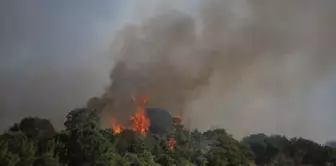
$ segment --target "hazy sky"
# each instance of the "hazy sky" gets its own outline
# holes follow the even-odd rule
[[[38,116],[47,117],[60,124],[64,123],[59,119],[64,119],[64,115],[70,110],[76,107],[84,106],[89,97],[98,95],[104,91],[104,85],[107,85],[109,81],[108,75],[112,67],[111,59],[108,55],[110,41],[117,23],[120,19],[124,7],[121,1],[112,1],[108,0],[104,1],[78,0],[69,1],[65,0],[56,1],[34,0],[6,0],[0,2],[0,20],[1,24],[0,29],[0,53],[1,57],[0,64],[0,71],[1,81],[0,85],[1,97],[1,105],[0,120],[2,129],[24,116]]]
[[[189,13],[193,13],[200,1],[187,0],[180,3],[176,0],[168,2],[164,0],[159,1],[151,0],[142,1],[132,0],[55,0],[51,1],[43,0],[1,0],[0,5],[0,113],[0,129],[6,129],[8,126],[26,116],[37,116],[49,118],[54,122],[56,126],[61,126],[67,112],[74,108],[84,106],[89,98],[93,96],[100,96],[110,84],[109,75],[114,65],[115,61],[111,55],[110,50],[115,30],[120,29],[126,22],[139,22],[154,13],[157,5],[161,3],[172,6]],[[272,71],[270,75],[293,80],[291,83],[284,82],[284,86],[288,84],[290,88],[286,89],[281,99],[275,100],[271,97],[267,98],[269,91],[264,93],[263,85],[254,85],[252,78],[246,76],[246,82],[239,84],[239,86],[225,102],[216,103],[218,96],[209,95],[201,99],[203,102],[196,102],[189,107],[198,110],[190,117],[195,117],[195,121],[204,120],[205,126],[220,126],[228,129],[230,133],[240,136],[255,132],[273,132],[294,136],[304,136],[322,142],[336,138],[335,110],[336,106],[336,89],[335,52],[331,43],[335,41],[332,37],[334,33],[329,36],[318,32],[322,37],[307,36],[309,37],[296,36],[301,40],[311,40],[316,43],[309,43],[303,46],[316,46],[316,49],[305,49],[296,55],[289,55],[281,66],[275,62],[268,62],[266,58],[259,62],[260,66],[252,71],[261,71],[255,74],[255,78],[264,78],[268,71]],[[311,79],[300,79],[302,75],[307,73],[307,67],[311,64],[316,65],[312,71],[316,72],[315,68],[323,68],[321,79],[312,76],[314,84],[302,87],[298,92],[294,89],[300,84]],[[336,9],[335,2],[323,0],[314,6],[311,13],[331,10]],[[308,20],[299,19],[303,23],[310,22],[302,31],[303,35],[309,34],[317,29],[309,18],[316,15],[307,15]],[[198,116],[196,115],[210,107],[215,111],[209,116]],[[231,109],[250,109],[248,113],[236,114],[226,110]],[[299,54],[305,54],[305,51],[315,52],[322,55],[302,58]],[[249,115],[251,114],[264,114],[266,119]],[[244,8],[239,8],[238,13],[245,13]],[[208,91],[218,91],[210,87]],[[298,121],[291,127],[293,121]],[[270,81],[274,78],[269,76]],[[291,72],[295,74],[287,74]]]
[[[101,0],[97,1],[87,0],[57,0],[53,1],[37,0],[5,0],[0,2],[0,79],[0,111],[0,129],[5,129],[14,122],[25,116],[40,116],[52,119],[58,126],[62,125],[66,113],[74,108],[84,106],[90,97],[101,95],[109,84],[109,74],[113,67],[114,61],[110,54],[110,47],[114,32],[127,22],[139,21],[134,17],[139,18],[149,16],[159,1],[148,1],[141,3],[136,1],[110,0]]]

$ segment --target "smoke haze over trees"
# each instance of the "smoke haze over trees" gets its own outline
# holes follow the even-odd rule
[[[182,108],[184,116],[183,121],[191,127],[205,130],[213,126],[220,126],[225,128],[236,137],[240,137],[259,132],[284,134],[290,136],[302,136],[323,142],[336,136],[335,123],[332,117],[336,116],[335,93],[336,78],[334,65],[336,61],[335,50],[335,22],[331,19],[336,17],[335,2],[326,0],[317,1],[309,0],[290,1],[240,0],[236,1],[211,1],[197,4],[187,1],[183,5],[193,7],[186,12],[176,9],[160,8],[160,12],[154,11],[144,18],[136,19],[137,23],[126,23],[121,25],[112,38],[112,31],[118,26],[112,25],[108,21],[123,22],[118,16],[119,12],[113,3],[107,4],[97,1],[84,4],[59,2],[52,4],[47,2],[29,3],[1,2],[4,13],[0,18],[6,26],[1,26],[0,33],[5,37],[1,39],[1,78],[0,115],[3,129],[24,116],[35,116],[50,117],[57,125],[62,124],[64,115],[71,109],[83,105],[90,96],[98,96],[103,114],[112,114],[126,122],[132,113],[130,93],[146,93],[152,96],[151,106],[167,109],[174,117]],[[181,6],[180,3],[173,1],[171,6]],[[46,27],[40,27],[43,21],[48,21]],[[39,5],[47,8],[34,11]],[[65,11],[64,17],[60,15],[61,9]],[[106,123],[110,119],[102,119],[102,124]],[[107,79],[112,68],[111,80]],[[112,56],[111,62],[105,55]],[[92,11],[101,11],[97,15]],[[62,35],[54,35],[57,31]]]

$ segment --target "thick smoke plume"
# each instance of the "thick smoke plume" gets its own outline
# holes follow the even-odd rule
[[[112,114],[126,125],[135,110],[130,95],[151,95],[150,107],[158,107],[168,110],[174,117],[180,109],[184,112],[183,121],[190,128],[206,129],[212,127],[221,127],[238,137],[257,132],[284,134],[288,136],[301,136],[321,142],[336,137],[335,122],[336,113],[335,90],[336,84],[335,65],[336,59],[335,36],[336,0],[230,0],[225,1],[177,0],[164,1],[164,5],[172,5],[178,9],[159,8],[159,12],[152,13],[147,10],[139,10],[140,15],[148,12],[148,19],[137,19],[135,24],[124,24],[125,18],[119,14],[124,9],[119,9],[118,2],[125,3],[125,10],[131,10],[128,6],[137,6],[129,1],[86,1],[1,1],[0,30],[0,130],[4,130],[25,116],[36,116],[49,118],[58,129],[63,126],[65,115],[72,109],[80,107],[92,96],[102,95],[89,101],[89,105],[103,111],[103,123],[110,124]],[[138,2],[149,8],[159,0],[147,0]],[[115,28],[125,25],[116,35],[115,40],[111,43]],[[106,53],[110,44],[113,46],[110,53]],[[112,66],[111,83],[108,77]],[[113,57],[115,61],[111,62],[108,56]],[[110,86],[104,91],[104,85]]]
[[[164,10],[139,24],[125,26],[119,33],[113,44],[113,56],[117,57],[118,61],[111,74],[111,85],[102,98],[104,111],[112,114],[127,123],[134,110],[130,94],[140,95],[145,94],[151,96],[150,106],[167,109],[172,115],[176,115],[181,108],[184,113],[184,122],[195,128],[204,129],[214,126],[224,126],[238,137],[253,132],[279,133],[293,136],[298,135],[317,138],[325,134],[324,125],[314,125],[314,122],[324,120],[324,116],[319,114],[315,108],[319,107],[312,96],[317,85],[329,78],[329,70],[335,62],[335,49],[331,47],[334,40],[335,30],[330,26],[335,26],[331,19],[335,17],[335,12],[327,6],[334,5],[331,1],[271,1],[256,0],[254,1],[210,1],[202,5],[198,13],[200,17],[173,10]]]

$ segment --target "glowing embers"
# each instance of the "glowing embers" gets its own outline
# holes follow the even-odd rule
[[[168,145],[170,149],[170,150],[174,150],[176,145],[176,142],[174,138],[170,138],[168,141]]]

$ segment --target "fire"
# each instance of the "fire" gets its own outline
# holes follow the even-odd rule
[[[177,117],[177,121],[178,119],[177,123],[180,124],[182,123],[182,110],[179,110]]]
[[[168,142],[168,147],[169,145],[170,150],[174,150],[175,146],[176,146],[176,142],[174,138],[170,138]]]
[[[144,135],[148,132],[150,124],[150,120],[147,118],[146,113],[147,109],[147,105],[149,98],[149,96],[143,96],[140,104],[137,105],[137,103],[136,99],[132,94],[132,98],[134,102],[137,106],[136,107],[136,112],[132,119],[133,121],[133,130],[142,134],[143,135]]]
[[[116,118],[114,117],[112,117],[112,128],[114,132],[114,133],[118,134],[122,132],[123,130],[122,124],[121,126],[119,123],[118,123]]]
[[[142,96],[141,101],[138,105],[135,96],[131,95],[133,101],[136,105],[136,112],[134,116],[132,117],[133,125],[133,130],[142,134],[143,135],[144,135],[148,132],[150,124],[150,120],[147,118],[146,114],[147,108],[147,104],[149,100],[149,96]],[[115,134],[116,133],[121,133],[123,130],[123,126],[116,121],[118,120],[114,117],[112,117],[112,128]]]

